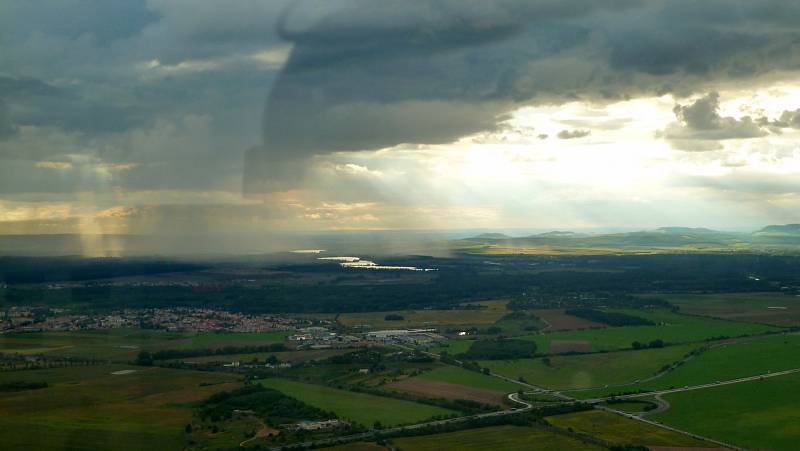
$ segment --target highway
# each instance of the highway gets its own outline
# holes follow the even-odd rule
[[[721,386],[761,380],[769,378],[782,376],[800,372],[800,368],[766,373],[764,374],[710,383],[663,390],[645,392],[615,396],[596,398],[584,400],[584,402],[591,403],[597,403],[606,401],[612,399],[631,399],[635,398],[646,397],[704,389],[712,388]]]
[[[633,414],[617,410],[600,404],[610,400],[620,400],[647,397],[658,397],[669,394],[713,388],[728,385],[761,380],[800,372],[800,368],[773,372],[752,376],[678,388],[622,395],[579,400],[557,391],[550,390],[493,373],[488,374],[494,377],[532,389],[531,394],[547,394],[564,399],[557,404],[567,404],[582,403],[593,404],[596,408],[612,413],[701,440],[707,441],[731,449],[739,451],[745,451],[743,448],[666,425],[644,418],[639,414]],[[510,415],[534,409],[532,404],[519,398],[518,393],[511,393],[507,395],[509,400],[524,407],[446,419],[376,430],[376,429],[361,433],[326,439],[289,444],[271,448],[275,451],[334,444],[374,438],[376,434],[390,434],[403,431],[422,429],[431,426],[457,423],[477,419]],[[438,354],[422,351],[424,353],[433,357],[440,358]],[[659,403],[663,411],[664,404]],[[457,365],[462,362],[454,361]]]
[[[308,447],[310,446],[331,445],[365,439],[373,438],[377,434],[389,434],[403,431],[420,429],[432,426],[457,423],[477,419],[510,415],[516,414],[530,410],[533,406],[531,404],[519,399],[516,393],[508,394],[509,399],[513,401],[524,405],[525,407],[486,413],[432,421],[410,425],[379,429],[373,429],[366,432],[333,438],[289,444],[271,448],[274,451]]]

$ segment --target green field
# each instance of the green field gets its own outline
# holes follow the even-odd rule
[[[796,368],[800,368],[800,335],[776,335],[715,346],[672,371],[654,380],[632,386],[575,393],[575,395],[583,398],[603,396],[626,391],[643,390],[647,391],[711,383],[718,380],[727,380]]]
[[[467,352],[474,340],[458,339],[450,339],[436,346],[430,347],[428,350],[431,352],[439,354],[445,352],[452,356],[462,353]]]
[[[200,333],[194,334],[156,330],[122,329],[108,329],[110,330],[59,332],[41,332],[0,335],[0,353],[41,354],[63,357],[76,357],[109,360],[122,363],[132,361],[141,350],[153,351],[163,349],[216,348],[226,346],[252,346],[282,342],[290,332],[249,333]]]
[[[433,406],[407,401],[342,390],[319,385],[310,384],[275,378],[260,380],[261,385],[279,390],[285,394],[312,405],[328,411],[332,411],[342,418],[370,426],[378,420],[382,425],[394,425],[418,422],[439,415],[449,415],[457,412]]]
[[[322,349],[320,350],[307,350],[291,351],[269,352],[238,354],[217,355],[177,359],[185,362],[198,363],[226,363],[234,361],[248,362],[255,358],[260,362],[273,355],[281,361],[285,362],[295,363],[328,358],[329,357],[353,351],[346,349]]]
[[[683,345],[654,349],[575,355],[550,356],[550,365],[545,364],[541,358],[500,361],[479,361],[481,366],[488,367],[494,372],[513,379],[523,378],[529,383],[559,390],[599,387],[606,385],[622,384],[649,377],[657,373],[663,366],[679,360],[696,346],[693,345]]]
[[[671,344],[687,343],[701,341],[714,337],[727,336],[732,337],[780,330],[772,326],[699,317],[677,314],[666,311],[613,310],[649,319],[657,324],[653,326],[635,326],[556,332],[517,338],[532,340],[537,343],[538,351],[544,353],[549,351],[550,343],[554,341],[588,341],[593,351],[606,351],[632,348],[632,342],[637,341],[645,343],[659,339]]]
[[[572,430],[591,435],[612,444],[634,444],[648,446],[700,447],[709,445],[708,443],[668,430],[600,410],[588,411],[548,417],[545,419],[550,423],[563,428],[572,428]]]
[[[663,397],[671,404],[670,409],[653,417],[654,419],[679,428],[747,448],[795,451],[800,443],[800,411],[797,395],[800,390],[800,375],[793,374],[768,379],[667,395]]]
[[[629,413],[637,413],[646,412],[648,407],[652,406],[655,407],[654,402],[647,402],[643,400],[632,400],[627,402],[620,402],[606,405],[609,408]]]
[[[55,356],[109,359],[119,362],[131,361],[141,349],[159,349],[177,347],[184,343],[187,338],[184,334],[152,330],[111,329],[98,331],[53,332],[42,332],[0,335],[0,352],[11,353],[36,354],[41,353]]]
[[[402,450],[429,451],[457,450],[462,451],[481,451],[489,449],[508,451],[546,450],[575,451],[598,451],[604,449],[596,445],[585,443],[574,438],[531,427],[513,426],[496,426],[439,434],[391,439],[393,443]]]
[[[409,310],[359,313],[345,313],[338,316],[338,321],[342,324],[349,327],[360,326],[368,326],[373,329],[393,329],[413,327],[429,327],[447,325],[486,325],[493,324],[508,313],[506,307],[507,301],[483,301],[474,303],[484,305],[486,309],[438,310]],[[403,320],[386,321],[385,317],[389,314],[396,314],[402,316]]]
[[[520,387],[519,385],[494,377],[489,376],[476,372],[453,366],[444,366],[422,373],[418,378],[463,385],[475,388],[500,391],[508,393],[517,391]]]
[[[0,382],[20,380],[48,382],[47,388],[37,390],[0,394],[0,440],[3,449],[25,449],[138,450],[142,449],[163,450],[181,449],[187,444],[183,426],[192,420],[193,411],[188,403],[206,398],[217,391],[232,389],[240,385],[234,375],[154,368],[131,367],[122,365],[97,366],[6,372],[0,373]],[[134,370],[133,373],[115,375],[112,372]]]
[[[653,297],[662,298],[679,307],[682,312],[728,319],[754,322],[784,326],[800,326],[800,297],[782,293],[772,293],[734,293],[701,295],[683,294],[676,294],[654,295]]]

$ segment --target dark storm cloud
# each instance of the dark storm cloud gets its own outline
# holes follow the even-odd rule
[[[6,103],[0,98],[0,141],[17,133],[17,128],[15,124],[11,121]]]
[[[241,152],[247,146],[264,142],[247,154],[245,185],[255,191],[297,186],[309,159],[336,151],[377,149],[403,143],[424,144],[447,143],[475,132],[497,130],[510,111],[523,105],[581,99],[603,101],[668,92],[684,95],[717,90],[720,82],[753,77],[778,69],[795,70],[800,66],[800,4],[783,0],[704,0],[573,0],[382,0],[237,0],[160,0],[113,2],[102,0],[72,0],[37,2],[7,0],[0,9],[0,157],[29,158],[70,153],[89,153],[109,162],[137,163],[137,169],[119,178],[138,187],[151,185],[201,189],[208,181],[240,174]],[[288,63],[278,75],[274,66],[256,64],[252,55],[293,45]],[[187,117],[208,117],[201,133],[184,141],[177,138]],[[165,174],[178,173],[187,165],[194,167],[192,181],[173,182]],[[595,128],[587,125],[564,124],[566,128]],[[715,139],[691,139],[712,146]],[[215,147],[202,144],[213,134]]]
[[[710,88],[729,80],[756,76],[778,69],[796,69],[800,64],[800,31],[791,26],[791,17],[800,18],[800,6],[777,0],[756,3],[743,0],[698,2],[665,0],[604,2],[586,1],[472,1],[366,2],[354,0],[335,2],[336,7],[305,28],[293,27],[291,9],[280,25],[283,36],[295,44],[290,60],[272,89],[264,114],[264,145],[249,151],[245,183],[246,190],[272,190],[292,185],[304,160],[334,151],[378,149],[404,143],[443,143],[480,130],[492,130],[516,106],[537,101],[608,100],[671,92],[684,95]],[[682,111],[684,123],[676,139],[714,148],[713,140],[756,136],[763,133],[750,119],[719,118],[711,99]]]

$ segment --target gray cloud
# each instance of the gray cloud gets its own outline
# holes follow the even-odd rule
[[[560,139],[568,140],[569,139],[577,139],[589,136],[592,133],[588,130],[575,129],[577,130],[563,130],[558,133],[557,136]]]
[[[780,129],[789,128],[800,129],[800,109],[798,109],[793,111],[787,110],[783,112],[779,118],[775,120],[771,120],[767,118],[759,118],[758,123],[763,126],[770,127],[774,132],[780,133]]]
[[[797,44],[800,36],[786,17],[800,18],[800,6],[774,0],[756,5],[745,0],[700,2],[655,0],[604,2],[517,1],[513,0],[478,1],[366,2],[354,0],[335,2],[330,11],[304,28],[292,25],[293,10],[285,16],[283,36],[295,43],[291,58],[274,85],[264,115],[264,144],[248,152],[245,189],[254,191],[291,186],[297,178],[290,166],[301,167],[304,160],[334,151],[375,149],[405,143],[436,143],[450,141],[471,132],[492,129],[510,108],[539,101],[556,102],[579,99],[600,101],[671,92],[684,95],[715,86],[728,80],[750,78],[778,69],[795,69],[800,60]],[[713,99],[682,112],[688,121],[671,139],[704,149],[717,148],[716,140],[757,136],[763,133],[751,120],[714,117]],[[448,122],[439,116],[445,111],[468,119]],[[703,107],[713,109],[701,117]]]
[[[17,133],[17,128],[13,122],[12,122],[8,112],[8,108],[5,102],[0,98],[0,140],[8,138],[12,136]]]
[[[719,112],[719,93],[712,92],[689,105],[676,105],[673,110],[679,122],[667,128],[664,135],[674,147],[685,150],[715,150],[721,148],[717,141],[732,139],[744,139],[760,137],[767,134],[751,117],[745,116],[740,119],[729,117],[722,117]]]
[[[298,187],[308,160],[338,151],[378,149],[403,143],[420,144],[446,143],[475,132],[495,130],[511,110],[524,105],[579,100],[606,101],[652,94],[709,92],[726,81],[749,79],[781,69],[794,70],[800,66],[800,33],[794,25],[800,20],[800,4],[778,0],[751,1],[743,0],[614,0],[605,2],[546,0],[298,1],[134,0],[120,4],[97,0],[69,0],[38,3],[8,0],[0,20],[0,126],[0,158],[36,160],[78,155],[109,163],[133,164],[136,168],[114,176],[114,182],[131,189],[161,188],[202,189],[241,175],[243,149],[254,146],[245,160],[245,188],[256,191]],[[692,128],[685,122],[677,139],[703,148],[718,145],[713,133],[745,133],[749,127],[720,118],[717,129]],[[252,56],[292,45],[287,65],[278,73],[278,63],[263,64]],[[204,127],[185,127],[186,119],[205,117]],[[574,123],[564,127],[595,129],[595,125]],[[196,133],[182,140],[176,137],[182,133]]]

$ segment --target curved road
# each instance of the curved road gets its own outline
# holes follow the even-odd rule
[[[550,390],[503,376],[495,373],[489,373],[489,375],[531,389],[536,393],[546,394],[558,397],[564,400],[561,404],[568,404],[581,403],[594,404],[596,408],[688,436],[720,445],[735,450],[744,451],[744,449],[736,446],[659,423],[640,416],[598,405],[612,399],[629,399],[653,396],[660,400],[661,395],[704,389],[771,378],[800,372],[800,368],[792,369],[759,375],[680,388],[623,395],[582,400],[578,400],[558,391]],[[407,430],[421,429],[429,426],[449,424],[463,422],[474,419],[511,415],[533,409],[532,404],[520,399],[517,393],[509,393],[508,399],[524,407],[421,423],[369,431],[352,435],[320,440],[289,444],[271,448],[274,451],[341,443],[370,438],[379,433],[392,433]],[[420,352],[439,359],[440,355],[425,351]],[[666,400],[661,400],[666,404],[665,411],[669,405]],[[455,364],[462,363],[454,359]]]

